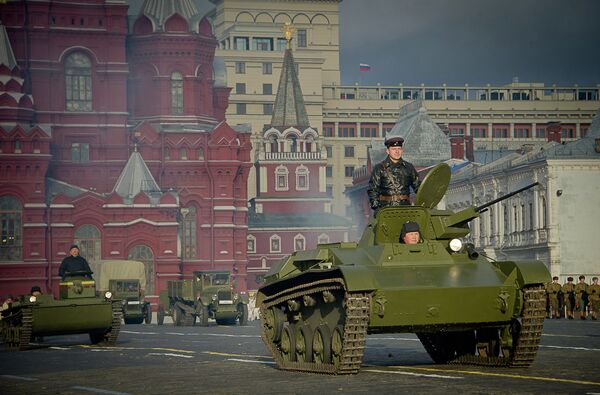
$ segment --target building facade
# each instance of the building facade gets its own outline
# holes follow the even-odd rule
[[[210,24],[191,0],[144,1],[140,9],[131,12],[126,1],[43,1],[29,2],[9,2],[0,8],[2,55],[0,59],[0,141],[0,219],[2,223],[2,243],[0,247],[0,290],[17,294],[27,293],[33,282],[48,292],[58,290],[58,268],[73,241],[80,244],[82,255],[92,261],[108,259],[134,259],[146,262],[150,298],[154,299],[169,279],[184,278],[199,269],[230,269],[239,290],[246,290],[247,183],[250,168],[251,136],[249,125],[231,126],[224,120],[230,90],[225,84],[225,70],[213,59],[217,43]]]

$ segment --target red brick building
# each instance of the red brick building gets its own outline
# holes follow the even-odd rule
[[[210,25],[191,0],[146,1],[129,22],[127,2],[98,0],[53,2],[44,0],[33,2],[10,2],[0,7],[0,152],[0,293],[26,293],[34,283],[51,292],[58,289],[58,268],[73,241],[80,244],[82,255],[89,260],[137,258],[147,264],[149,295],[157,295],[169,279],[183,278],[199,268],[231,269],[240,290],[246,289],[247,187],[251,148],[249,127],[228,125],[224,119],[230,89],[225,84],[223,64],[213,58],[216,44]]]

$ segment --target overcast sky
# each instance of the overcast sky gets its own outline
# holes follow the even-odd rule
[[[594,0],[343,0],[340,5],[340,27],[342,83],[349,84],[359,83],[373,85],[378,82],[387,85],[443,84],[508,84],[516,75],[520,82],[544,82],[548,84],[600,84],[600,1]],[[359,63],[371,64],[371,72],[359,72]]]

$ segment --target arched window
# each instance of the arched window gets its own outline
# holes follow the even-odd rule
[[[184,148],[180,148],[180,160],[187,160],[188,158],[188,153],[187,148],[183,147]]]
[[[253,253],[256,252],[256,237],[252,235],[248,235],[247,238],[247,252]]]
[[[163,155],[165,160],[169,160],[170,158],[170,148],[168,147],[164,147],[163,150]]]
[[[278,140],[276,135],[272,135],[269,137],[270,151],[270,152],[277,153],[279,150],[279,145]]]
[[[171,108],[172,114],[183,114],[184,107],[183,106],[183,78],[181,73],[177,72],[173,72],[171,75]]]
[[[140,261],[144,263],[146,271],[146,290],[145,295],[151,295],[154,291],[154,255],[151,249],[144,245],[137,245],[130,249],[128,255],[128,259],[133,260]]]
[[[66,100],[66,111],[92,111],[92,65],[89,57],[83,53],[79,52],[75,52],[68,56],[65,61],[65,78]]]
[[[16,261],[21,260],[22,254],[22,204],[15,196],[2,196],[0,199],[0,219],[1,227],[0,250],[0,261]]]
[[[276,168],[275,173],[275,190],[278,191],[286,191],[289,189],[288,184],[288,179],[289,171],[286,166],[281,165]]]
[[[300,251],[305,250],[306,246],[306,240],[304,236],[300,234],[299,234],[294,237],[294,251]]]
[[[293,134],[292,134],[287,137],[287,139],[291,142],[289,143],[290,151],[291,152],[297,152],[298,149],[297,144],[297,136]]]
[[[75,242],[79,247],[80,251],[80,255],[89,261],[101,260],[101,233],[94,225],[84,224],[79,227],[75,232]]]
[[[196,258],[197,246],[197,231],[196,227],[197,219],[197,211],[195,206],[191,205],[188,207],[181,209],[182,219],[183,258],[192,259]]]
[[[309,190],[309,172],[307,167],[302,165],[296,168],[296,190],[300,191],[304,191]]]
[[[198,160],[204,160],[205,158],[204,149],[202,148],[198,148],[197,152],[198,158]]]
[[[329,235],[325,234],[320,234],[318,238],[318,243],[321,244],[325,244],[329,243],[330,240]]]
[[[270,252],[273,253],[280,253],[281,251],[281,239],[278,235],[274,235],[270,237]]]
[[[547,212],[546,201],[545,197],[541,197],[541,209],[540,216],[541,214],[541,219],[540,223],[542,224],[542,229],[547,229]]]

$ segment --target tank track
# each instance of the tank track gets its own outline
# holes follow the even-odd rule
[[[545,292],[543,286],[532,286],[523,288],[523,309],[521,318],[520,331],[513,335],[513,345],[506,356],[502,357],[493,356],[485,357],[474,355],[463,355],[449,362],[452,364],[485,366],[504,367],[529,367],[534,360],[537,353],[539,342],[541,338],[546,311],[546,307]],[[444,344],[440,344],[433,341],[431,337],[426,334],[421,334],[420,338],[423,344],[430,355],[437,353],[442,354],[447,351]]]
[[[2,335],[5,346],[10,350],[19,351],[26,350],[28,347],[32,337],[32,325],[33,321],[32,308],[31,306],[25,306],[18,311],[15,315],[4,318],[7,322],[4,322],[2,328]]]
[[[260,308],[262,323],[261,337],[275,360],[279,369],[325,374],[354,374],[358,372],[361,365],[364,352],[370,312],[370,294],[357,292],[346,292],[343,279],[339,278],[330,278],[332,279],[319,280],[290,288],[268,297],[263,302]],[[327,363],[288,361],[284,360],[278,344],[270,340],[268,335],[264,317],[267,309],[292,299],[324,291],[344,291],[344,297],[341,306],[345,314],[343,329],[342,350],[339,364]]]
[[[112,301],[112,323],[111,327],[105,335],[105,339],[103,345],[111,346],[115,344],[120,331],[122,319],[122,307],[120,301]]]

